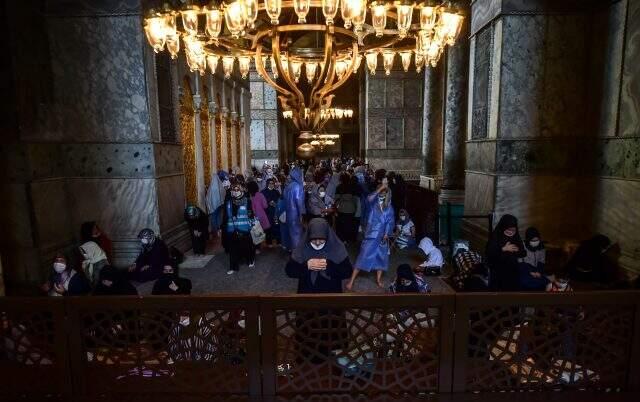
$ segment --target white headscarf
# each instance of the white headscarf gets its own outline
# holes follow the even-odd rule
[[[107,257],[105,253],[98,244],[92,241],[88,241],[80,246],[80,250],[83,254],[84,260],[82,265],[86,275],[91,279],[94,275],[94,265],[104,260],[108,264]]]
[[[421,249],[427,257],[427,261],[423,262],[423,266],[436,267],[442,267],[444,263],[442,254],[439,249],[435,247],[431,239],[424,237],[419,244],[419,249]]]
[[[206,202],[207,212],[211,214],[219,207],[223,204],[225,197],[226,192],[218,174],[213,174],[211,180],[206,196]]]

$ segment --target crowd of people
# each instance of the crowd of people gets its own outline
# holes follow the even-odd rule
[[[184,212],[195,256],[205,254],[210,237],[218,237],[229,258],[227,275],[234,275],[244,263],[252,269],[261,250],[279,247],[291,256],[284,270],[288,276],[299,280],[298,291],[302,293],[341,292],[343,280],[347,280],[345,288],[351,291],[360,272],[374,272],[377,285],[384,288],[383,275],[388,271],[392,250],[413,249],[422,255],[424,262],[416,266],[400,265],[389,289],[394,292],[413,290],[425,292],[430,289],[424,276],[441,276],[445,260],[442,250],[428,237],[417,240],[416,226],[405,207],[406,185],[401,175],[381,169],[375,170],[361,160],[350,158],[336,158],[315,164],[295,162],[280,166],[265,165],[242,174],[236,169],[230,172],[220,171],[213,175],[206,194],[206,211],[194,205],[188,205]],[[516,217],[504,214],[491,233],[483,257],[465,241],[456,241],[451,248],[452,274],[449,281],[458,291],[559,291],[571,289],[568,280],[602,282],[607,280],[604,253],[612,244],[606,236],[598,235],[580,245],[567,265],[566,274],[546,275],[545,270],[546,252],[541,233],[534,227],[527,228],[522,241]],[[71,257],[61,254],[55,256],[50,277],[41,289],[50,296],[94,294],[101,295],[137,295],[135,283],[154,281],[152,295],[191,294],[191,281],[178,275],[182,254],[174,248],[170,249],[152,229],[144,228],[138,235],[142,250],[127,271],[112,267],[113,256],[111,241],[95,222],[85,222],[81,228],[81,243]],[[351,262],[346,249],[347,244],[360,248],[355,262]]]

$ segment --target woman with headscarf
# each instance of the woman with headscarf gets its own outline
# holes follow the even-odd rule
[[[398,220],[396,223],[396,228],[395,232],[396,238],[395,242],[400,249],[415,247],[416,243],[416,237],[415,226],[408,213],[406,209],[400,209],[398,216]]]
[[[367,272],[376,271],[376,282],[379,287],[383,287],[382,278],[382,274],[388,270],[389,258],[389,237],[393,234],[395,214],[391,205],[391,193],[386,184],[381,182],[376,191],[367,198],[369,205],[369,212],[364,237],[351,279],[347,285],[348,290],[352,289],[355,280],[359,272],[363,271]]]
[[[344,172],[341,176],[341,181],[336,190],[335,201],[337,213],[336,222],[336,232],[339,238],[346,243],[356,241],[358,223],[357,225],[355,221],[355,217],[360,201],[355,188],[352,184],[350,176]]]
[[[389,292],[394,293],[428,293],[430,290],[425,280],[421,277],[416,275],[409,264],[400,264],[397,269],[397,273],[395,281],[389,286]]]
[[[157,237],[152,229],[146,228],[138,233],[138,238],[142,246],[142,249],[136,260],[129,268],[129,273],[130,279],[141,283],[157,279],[162,274],[164,266],[171,264],[171,258],[167,245],[158,237]]]
[[[325,219],[315,218],[310,222],[303,239],[293,252],[285,270],[289,277],[298,279],[298,293],[342,293],[342,280],[349,278],[352,273],[352,266],[343,243],[338,238]]]
[[[519,259],[520,288],[523,290],[546,290],[550,284],[550,280],[544,275],[545,257],[546,253],[544,245],[541,239],[539,231],[533,227],[529,227],[525,233],[525,240],[524,244],[526,253],[525,257]]]
[[[216,234],[221,224],[222,206],[226,197],[226,190],[224,181],[226,180],[226,172],[221,171],[216,174],[213,174],[206,195],[206,205],[211,227],[211,232]]]
[[[518,221],[513,215],[505,214],[500,220],[490,236],[486,249],[486,253],[487,264],[490,271],[490,287],[495,290],[502,291],[515,291],[519,290],[519,276],[518,259],[526,256],[526,252],[522,241],[518,232]]]
[[[187,222],[189,229],[192,243],[192,247],[194,255],[204,255],[206,252],[206,244],[209,235],[208,231],[209,223],[206,214],[201,209],[194,205],[188,205],[185,210],[184,215],[185,221]]]
[[[308,207],[307,211],[309,220],[316,218],[321,218],[326,219],[329,212],[329,208],[332,202],[326,193],[326,189],[325,185],[321,183],[322,184],[317,184],[312,187],[308,199]]]
[[[302,172],[298,166],[291,170],[290,176],[290,181],[287,185],[284,192],[284,197],[286,212],[286,224],[289,236],[291,249],[295,249],[302,239],[303,232],[302,217],[306,213],[305,204],[304,181],[303,183]]]
[[[223,245],[230,258],[230,267],[226,274],[231,275],[239,270],[239,265],[242,260],[246,260],[249,267],[253,267],[255,263],[255,250],[250,233],[251,227],[250,219],[253,217],[253,213],[251,203],[243,187],[240,183],[236,183],[231,186],[230,196],[225,205],[223,221]]]
[[[581,243],[567,264],[566,270],[572,280],[583,282],[588,282],[605,283],[610,280],[605,253],[611,245],[610,239],[606,236],[601,234],[597,234],[592,238]]]
[[[87,278],[91,282],[92,286],[96,285],[98,281],[100,270],[110,264],[105,253],[95,241],[89,241],[82,244],[79,248],[80,253],[83,257],[82,266],[84,272]]]
[[[279,191],[276,188],[276,183],[273,176],[267,179],[267,185],[265,189],[261,191],[267,203],[266,214],[269,221],[269,229],[265,230],[267,246],[271,248],[276,244],[280,238],[280,223],[276,213],[276,207],[281,195]]]
[[[137,289],[124,277],[124,275],[115,268],[111,266],[104,266],[100,272],[98,282],[92,294],[96,296],[115,296],[138,295]]]
[[[168,265],[164,267],[163,273],[160,277],[154,284],[152,292],[152,295],[191,295],[192,285],[191,280],[179,276],[177,266]]]
[[[271,229],[271,224],[267,212],[268,204],[265,196],[261,193],[259,189],[259,185],[255,182],[248,182],[248,191],[251,199],[251,203],[253,211],[255,218],[259,221],[262,228],[265,234]]]
[[[51,272],[48,280],[40,288],[50,296],[74,296],[87,295],[91,291],[91,287],[89,281],[82,271],[75,270],[67,263],[67,259],[63,254],[58,254],[55,258],[51,268]]]
[[[90,221],[88,222],[84,222],[81,226],[81,241],[84,243],[91,241],[96,242],[104,252],[108,261],[113,261],[113,249],[112,242],[109,237],[105,234],[95,221]]]
[[[425,261],[418,266],[419,270],[424,272],[426,275],[435,276],[440,275],[442,268],[444,264],[444,259],[441,251],[433,244],[432,240],[425,236],[419,243],[418,247],[425,257]]]

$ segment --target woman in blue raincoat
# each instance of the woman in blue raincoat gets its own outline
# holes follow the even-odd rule
[[[305,199],[304,184],[302,172],[299,167],[294,167],[289,174],[290,179],[284,191],[284,197],[286,212],[286,225],[289,233],[290,245],[291,250],[295,249],[298,245],[302,238],[303,232],[302,217],[305,212]]]
[[[389,260],[389,237],[393,234],[395,219],[395,214],[391,202],[391,193],[385,181],[378,186],[377,190],[367,197],[367,201],[369,209],[364,237],[361,246],[360,252],[354,265],[355,269],[350,280],[346,286],[347,290],[351,290],[359,271],[363,271],[367,272],[376,271],[376,280],[379,287],[383,287],[382,280],[382,273],[388,270]]]

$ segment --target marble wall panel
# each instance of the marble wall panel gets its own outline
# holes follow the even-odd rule
[[[174,228],[184,222],[184,217],[183,212],[186,204],[184,186],[184,175],[174,175],[157,179],[156,183],[157,187],[158,203],[159,221],[160,231],[165,232]]]
[[[576,141],[569,137],[556,138],[532,141],[516,141],[506,140],[498,141],[497,145],[496,162],[496,171],[501,173],[510,174],[565,174],[569,175],[577,173],[579,166],[576,162],[577,158]]]
[[[495,172],[496,150],[497,145],[495,141],[472,141],[466,143],[466,169],[471,171],[478,172],[492,173]]]
[[[155,176],[160,176],[181,173],[183,172],[183,150],[181,145],[171,144],[160,144],[157,143],[153,144],[154,152]]]
[[[493,211],[495,204],[495,184],[496,178],[494,175],[476,174],[478,173],[467,172],[465,179],[465,195],[464,210],[466,214],[484,214]]]
[[[418,79],[404,79],[403,82],[403,91],[404,101],[403,108],[408,109],[422,108],[422,80]],[[408,76],[411,73],[407,73]]]
[[[404,89],[403,80],[393,79],[386,78],[385,83],[386,83],[385,96],[385,108],[402,108],[404,104]],[[374,93],[373,96],[379,96],[379,94]]]
[[[419,116],[409,116],[404,119],[404,145],[405,149],[419,149],[421,145],[421,139],[422,135],[421,131],[422,127],[422,121]]]
[[[544,52],[546,21],[546,16],[504,16],[502,25],[503,36],[501,78],[499,135],[503,138],[524,137],[536,136],[540,134],[541,110],[544,97]]]
[[[386,121],[383,119],[371,118],[367,120],[367,134],[368,136],[367,149],[382,149],[386,148]]]
[[[251,101],[250,106],[251,104],[251,109],[265,109],[264,100],[264,93],[263,89],[264,83],[260,82],[251,81],[250,83]]]
[[[618,262],[620,266],[636,274],[640,274],[640,209],[630,206],[637,205],[640,198],[640,181],[609,179],[603,179],[598,182],[597,195],[592,212],[593,226],[589,233],[601,233],[607,235],[614,243],[618,243],[621,254]]]
[[[471,13],[471,35],[475,34],[496,17],[500,13],[502,1],[500,0],[477,0],[472,4]]]
[[[270,150],[278,150],[278,124],[277,120],[265,120],[264,125],[265,149]]]
[[[624,54],[620,102],[619,131],[619,135],[626,136],[636,136],[640,135],[640,74],[637,67],[640,66],[640,0],[629,0],[628,5],[628,9],[626,31],[626,38]]]
[[[60,249],[69,244],[75,239],[79,239],[79,235],[80,225],[74,226],[70,225],[72,212],[69,208],[68,204],[66,183],[64,179],[56,179],[54,180],[38,181],[30,183],[30,192],[34,218],[35,232],[37,235],[40,249],[54,251],[52,250]]]
[[[25,137],[30,139],[88,141],[108,141],[131,142],[146,140],[151,138],[144,67],[143,50],[146,45],[138,14],[97,18],[47,18],[47,27],[53,76],[51,81],[55,100],[46,106],[46,115],[39,131],[33,135],[27,133]]]
[[[264,108],[266,109],[270,109],[275,110],[278,108],[277,99],[277,93],[275,89],[269,85],[265,84],[264,87]]]
[[[376,108],[385,108],[385,96],[382,95],[385,94],[385,80],[380,78],[374,78],[367,74],[368,87],[367,100],[367,106],[369,109]]]
[[[253,110],[252,108],[251,113],[251,120],[264,120],[269,119],[276,120],[278,119],[278,115],[277,110],[265,110],[267,109],[261,110]]]
[[[387,119],[386,124],[386,148],[391,149],[396,149],[404,147],[404,138],[403,140],[404,124],[403,119]]]
[[[265,150],[265,120],[254,120],[252,119],[250,127],[250,142],[252,150]]]
[[[475,44],[473,68],[473,95],[471,129],[471,139],[477,139],[485,138],[487,135],[487,128],[489,97],[489,85],[491,54],[491,47],[492,27],[488,26],[478,33],[475,39]]]
[[[66,209],[73,211],[69,225],[77,231],[83,221],[96,220],[112,239],[129,240],[135,238],[141,229],[148,227],[155,231],[159,231],[157,195],[155,179],[102,179],[78,178],[76,179],[67,179],[67,183],[69,202]]]
[[[585,127],[583,114],[586,109],[586,90],[588,67],[586,34],[587,20],[586,15],[547,15],[546,46],[544,57],[544,99],[534,99],[538,102],[542,101],[540,134],[544,136],[582,135]],[[520,134],[526,135],[526,131]]]
[[[596,155],[597,155],[596,164],[598,175],[603,176],[636,179],[640,179],[640,137],[628,138],[624,138],[618,137],[605,140],[598,141]]]

